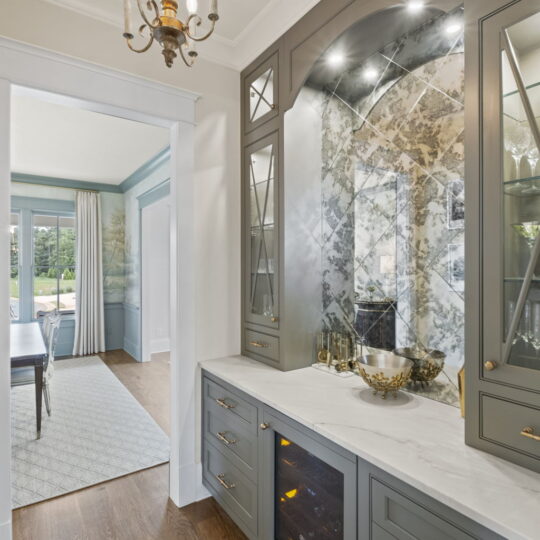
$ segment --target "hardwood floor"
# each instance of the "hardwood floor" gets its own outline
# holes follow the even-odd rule
[[[171,539],[194,540],[246,540],[244,535],[212,498],[181,509],[176,508],[168,498],[168,465],[162,465],[51,500],[13,511],[13,540],[167,540]],[[167,433],[169,432],[169,354],[154,355],[152,362],[143,364],[137,363],[125,351],[113,351],[100,356],[115,374]]]

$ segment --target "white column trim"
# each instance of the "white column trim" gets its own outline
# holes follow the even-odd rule
[[[5,353],[0,364],[0,434],[0,479],[0,524],[0,540],[11,540],[11,442],[10,365],[7,358],[10,348],[10,322],[8,306],[9,302],[9,276],[8,265],[4,264],[0,268],[0,350]],[[9,260],[10,238],[9,240],[10,196],[10,126],[11,86],[9,81],[0,79],[0,191],[3,195],[0,199],[0,260]]]

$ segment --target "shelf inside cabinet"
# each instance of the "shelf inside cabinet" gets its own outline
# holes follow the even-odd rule
[[[534,176],[536,177],[525,178],[507,181],[504,182],[504,190],[505,194],[518,197],[523,197],[540,196],[540,176]]]
[[[505,277],[504,280],[505,283],[520,283],[524,281],[524,277]],[[532,282],[533,283],[540,283],[540,277],[533,277]]]

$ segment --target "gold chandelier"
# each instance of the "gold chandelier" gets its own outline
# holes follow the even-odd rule
[[[162,51],[167,67],[171,67],[178,51],[184,62],[188,67],[192,66],[198,54],[196,50],[195,42],[203,41],[210,37],[214,31],[216,23],[219,19],[217,0],[211,0],[210,12],[208,16],[210,23],[210,28],[205,35],[197,37],[197,30],[202,24],[202,19],[197,13],[198,4],[197,0],[186,0],[187,18],[185,22],[177,18],[178,2],[174,0],[161,0],[161,12],[155,0],[136,0],[138,10],[144,22],[138,29],[139,35],[149,39],[146,45],[138,50],[133,45],[134,35],[132,31],[132,23],[131,0],[124,0],[125,28],[123,36],[126,40],[129,48],[136,53],[144,53],[150,48],[155,40],[163,47]]]

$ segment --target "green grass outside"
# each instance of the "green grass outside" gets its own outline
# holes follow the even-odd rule
[[[34,296],[48,296],[56,294],[57,284],[57,280],[53,278],[43,277],[34,277]],[[60,280],[60,294],[71,292],[75,292],[75,280]],[[12,298],[19,298],[19,293],[17,285],[18,280],[15,278],[11,278],[10,283],[10,293]]]

